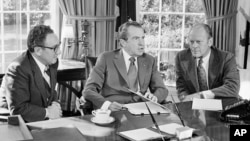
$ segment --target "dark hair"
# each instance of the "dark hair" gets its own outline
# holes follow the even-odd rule
[[[42,25],[38,25],[34,27],[30,30],[27,41],[28,50],[31,52],[34,52],[34,47],[36,47],[38,45],[44,45],[44,42],[46,38],[47,34],[54,33],[52,29],[51,30],[50,26]]]
[[[210,26],[206,24],[202,23],[200,23],[195,25],[194,25],[190,31],[191,31],[195,28],[198,27],[202,27],[206,32],[209,38],[213,37],[212,36],[212,30]]]
[[[141,28],[143,29],[141,24],[135,21],[129,21],[125,23],[124,23],[119,27],[118,34],[118,39],[122,39],[127,40],[128,38],[128,29],[127,31],[128,27],[132,26],[136,27]]]

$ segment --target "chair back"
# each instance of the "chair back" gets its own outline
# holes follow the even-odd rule
[[[93,68],[97,60],[97,57],[93,57],[87,56],[86,59],[86,64],[85,62],[86,66],[85,68],[86,74],[85,73],[86,77],[85,75],[86,81],[87,79],[89,76],[89,75]]]

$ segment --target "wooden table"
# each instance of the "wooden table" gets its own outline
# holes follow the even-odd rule
[[[28,127],[29,127],[34,138],[39,137],[39,140],[49,140],[53,134],[49,136],[43,134],[42,139],[39,131],[41,131],[54,128],[56,132],[58,127],[77,127],[81,133],[83,140],[92,141],[122,141],[126,139],[118,135],[117,136],[117,132],[125,131],[129,130],[154,126],[154,125],[149,115],[137,116],[132,115],[127,111],[121,111],[117,112],[113,112],[112,115],[115,119],[113,123],[103,126],[97,125],[91,122],[92,115],[88,115],[79,117],[72,117],[53,120],[45,121],[38,122],[28,123]],[[229,127],[227,123],[221,122],[219,118],[220,112],[205,111],[199,110],[199,114],[197,116],[197,110],[191,110],[192,102],[185,102],[183,103],[178,103],[177,107],[178,106],[185,124],[190,127],[197,129],[196,135],[198,135],[196,138],[203,138],[216,140],[221,141],[229,141]],[[167,106],[173,113],[167,114],[154,115],[156,120],[159,125],[170,123],[177,123],[181,124],[179,117],[176,115],[176,111],[172,103],[165,106]],[[223,103],[223,105],[228,104],[232,104],[235,100],[231,101],[229,100]],[[194,138],[191,140],[196,140]]]

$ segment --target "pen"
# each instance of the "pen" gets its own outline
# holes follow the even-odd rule
[[[154,124],[162,138],[162,141],[166,141],[165,140],[162,134],[161,133],[160,129],[156,121],[149,108],[146,102],[145,103],[145,104],[147,108],[147,110],[148,110],[152,120]]]
[[[181,116],[178,108],[172,95],[171,96],[171,97],[174,103],[174,105],[176,109],[178,115],[180,119],[183,126],[185,126],[184,122]]]

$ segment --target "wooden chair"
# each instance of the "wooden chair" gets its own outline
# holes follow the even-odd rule
[[[85,66],[86,64],[85,69],[85,74],[86,82],[88,78],[90,73],[95,65],[97,60],[97,57],[93,57],[87,56],[85,59]],[[86,116],[86,114],[91,114],[93,109],[93,105],[91,101],[88,100],[87,99],[85,104],[80,106],[80,108]]]

